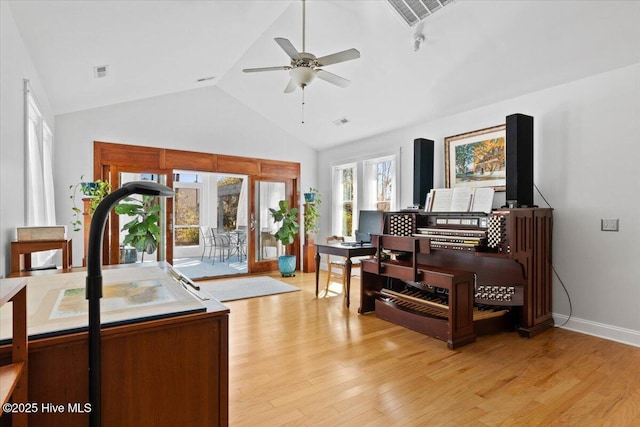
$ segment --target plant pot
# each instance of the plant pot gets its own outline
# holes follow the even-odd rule
[[[131,247],[122,247],[121,245],[120,250],[120,264],[136,263],[137,261],[137,251],[135,248]]]
[[[278,259],[279,270],[283,278],[284,277],[295,276],[296,262],[296,255],[281,255]]]
[[[315,199],[315,193],[304,193],[305,204],[306,203],[314,203]]]
[[[81,185],[81,189],[82,193],[86,196],[93,197],[94,194],[98,187],[98,184],[95,182],[82,182]]]

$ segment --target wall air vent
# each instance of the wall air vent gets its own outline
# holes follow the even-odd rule
[[[453,3],[455,0],[387,0],[388,2],[407,24],[411,27],[446,6]]]
[[[94,77],[97,78],[102,78],[107,76],[108,71],[108,67],[107,65],[104,65],[100,66],[95,66],[94,69]]]

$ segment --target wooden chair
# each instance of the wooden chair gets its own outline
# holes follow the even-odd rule
[[[340,269],[342,273],[342,278],[341,280],[344,297],[346,299],[346,258],[327,254],[326,257],[327,266],[328,266],[327,280],[325,288],[325,296],[328,294],[329,286],[334,269]],[[344,237],[335,235],[327,238],[325,242],[329,244],[334,243],[340,243],[344,242]],[[360,267],[360,262],[358,258],[352,258],[352,270]]]

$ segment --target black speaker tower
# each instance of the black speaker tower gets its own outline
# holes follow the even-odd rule
[[[413,191],[413,204],[423,209],[427,195],[433,187],[434,152],[434,141],[421,138],[414,139],[414,168]]]
[[[506,117],[506,207],[534,207],[533,159],[533,117],[522,114],[514,114]]]

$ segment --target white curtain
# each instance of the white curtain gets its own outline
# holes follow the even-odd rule
[[[397,167],[398,163],[396,154],[390,157],[391,164],[392,182],[391,186],[390,203],[390,211],[394,211],[399,210],[399,194],[397,190],[400,186],[400,182],[399,175]]]
[[[377,208],[376,204],[377,200],[377,161],[364,161],[363,176],[363,183],[362,206],[362,210],[376,210]]]
[[[333,179],[332,186],[333,190],[332,213],[332,235],[341,235],[342,231],[342,211],[343,195],[342,168],[338,167],[333,167]]]
[[[248,177],[242,178],[242,183],[238,201],[236,221],[236,226],[248,226],[248,202],[247,198],[248,184]]]
[[[358,182],[357,175],[357,163],[351,163],[349,164],[344,164],[332,167],[332,234],[347,237],[345,227],[346,220],[345,215],[345,204],[350,202],[353,210],[352,212],[355,217],[358,207],[357,199],[358,191],[357,186]],[[345,181],[345,173],[350,170],[351,172],[351,185],[350,194],[345,194],[345,190],[349,191]],[[353,228],[350,235],[353,236]],[[351,225],[355,226],[355,222]]]
[[[53,133],[45,121],[28,80],[24,80],[25,108],[26,186],[25,190],[26,206],[26,217],[25,221],[27,226],[45,226],[56,225],[54,188],[53,181]],[[32,255],[32,266],[37,267],[48,263],[55,251],[37,252]]]
[[[279,227],[279,225],[275,224],[268,208],[278,209],[279,201],[285,199],[286,195],[285,189],[285,184],[281,182],[274,182],[260,181],[260,204],[259,219],[260,231],[275,233]]]

